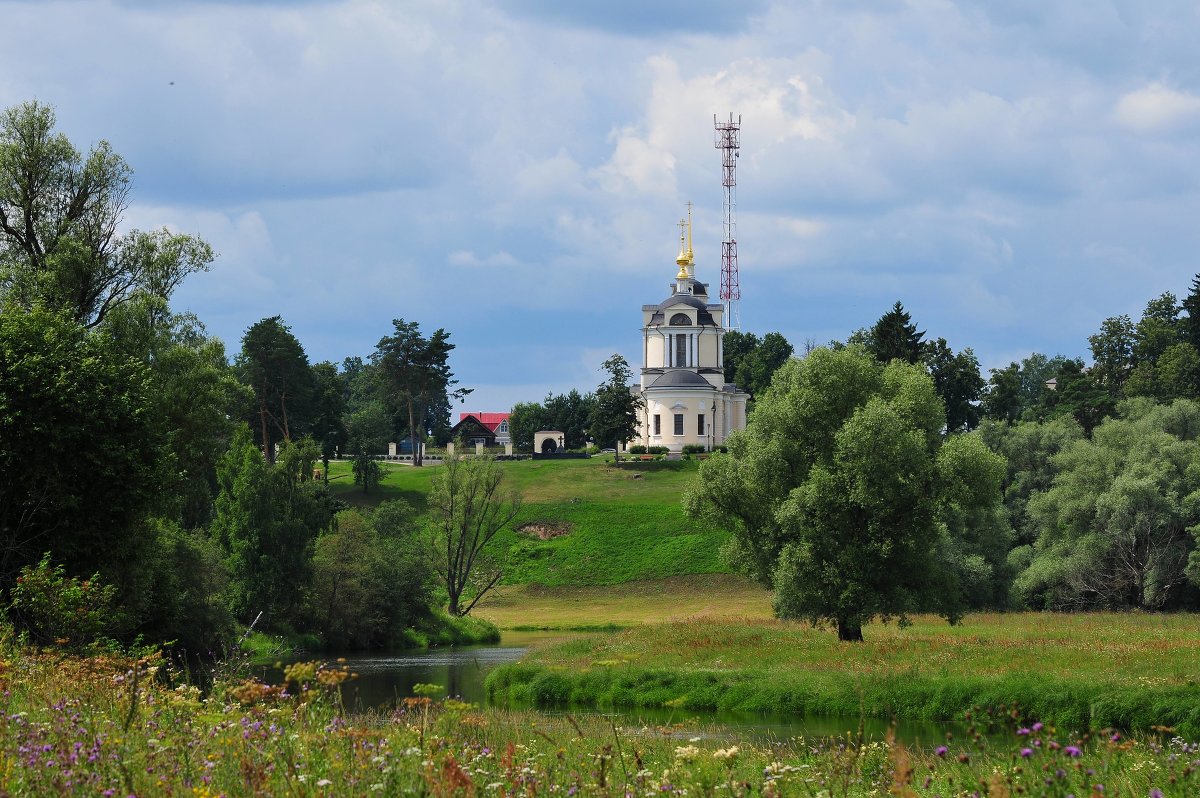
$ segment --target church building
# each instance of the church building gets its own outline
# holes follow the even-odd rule
[[[643,306],[643,356],[640,385],[630,389],[640,393],[645,402],[638,437],[628,443],[649,446],[667,446],[672,453],[680,453],[685,445],[702,445],[707,451],[722,445],[730,432],[745,428],[749,395],[733,384],[725,382],[723,357],[724,305],[709,303],[708,286],[695,278],[695,267],[691,241],[690,205],[689,219],[681,223],[680,252],[676,262],[678,269],[668,297],[661,302]]]

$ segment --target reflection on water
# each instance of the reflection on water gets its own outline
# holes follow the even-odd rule
[[[345,663],[359,678],[342,684],[343,700],[349,710],[389,712],[402,698],[414,695],[415,684],[437,684],[443,688],[442,694],[483,706],[488,703],[483,685],[488,672],[495,666],[519,660],[532,645],[542,640],[561,639],[562,633],[506,633],[500,645],[405,651],[386,654],[345,654]],[[664,708],[632,708],[616,710],[576,707],[539,710],[547,714],[598,715],[625,729],[652,729],[681,738],[742,736],[763,740],[782,740],[798,737],[832,737],[858,733],[860,720],[841,717],[803,717],[736,712],[704,712]],[[948,731],[960,736],[966,729],[958,724],[906,722],[896,725],[896,737],[909,744],[936,745],[943,741]],[[882,740],[891,725],[883,719],[866,718],[861,721],[864,738]],[[264,675],[270,681],[277,681],[281,675],[273,668]]]

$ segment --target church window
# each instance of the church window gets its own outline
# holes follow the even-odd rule
[[[684,313],[676,313],[669,319],[669,326],[691,326],[691,321],[688,315]]]
[[[705,431],[705,415],[702,413],[698,414],[697,423],[697,434],[702,436],[706,434]]]
[[[679,436],[684,434],[684,414],[674,414],[674,435]]]
[[[675,366],[687,366],[687,350],[688,338],[684,335],[675,335]]]
[[[657,436],[661,434],[661,417],[658,413],[653,416],[653,434]]]

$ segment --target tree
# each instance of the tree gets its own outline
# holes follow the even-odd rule
[[[766,334],[749,352],[745,354],[737,366],[733,382],[754,397],[761,395],[768,387],[776,371],[791,358],[794,351],[792,346],[778,331]]]
[[[737,330],[728,330],[722,338],[722,349],[725,383],[736,383],[738,370],[742,362],[759,344],[758,338],[754,333],[744,332]]]
[[[1024,406],[1022,398],[1020,367],[1015,361],[1008,366],[1001,369],[990,369],[990,378],[982,400],[982,411],[986,418],[1011,424],[1020,419]]]
[[[600,385],[595,393],[595,401],[589,423],[589,433],[597,446],[610,447],[617,451],[616,458],[619,462],[619,444],[632,439],[636,435],[639,424],[639,412],[644,406],[644,398],[629,387],[632,373],[625,359],[620,354],[614,354],[602,364],[602,368],[610,374],[608,380]]]
[[[942,447],[943,409],[926,370],[896,359],[884,365],[858,345],[835,350],[815,349],[804,359],[786,363],[759,402],[746,430],[730,435],[727,455],[717,455],[701,464],[699,481],[685,499],[688,511],[734,530],[732,556],[736,563],[775,590],[776,615],[836,625],[840,640],[861,640],[861,626],[874,617],[906,619],[909,612],[932,610],[955,621],[967,599],[958,577],[968,556],[972,565],[983,560],[967,537],[949,541],[947,536],[970,525],[964,519],[989,515],[1000,503],[995,457],[977,445]]]
[[[897,301],[891,310],[884,314],[870,330],[868,348],[877,359],[884,363],[896,358],[914,365],[920,361],[923,348],[922,340],[924,335],[924,331],[918,331],[910,316],[904,309],[901,302]]]
[[[277,463],[268,463],[255,445],[248,426],[240,426],[218,468],[219,486],[212,536],[222,546],[230,576],[229,599],[232,613],[246,623],[261,611],[276,628],[299,617],[304,589],[310,573],[310,544],[332,523],[335,507],[324,486],[311,480],[311,470],[320,453],[311,438],[283,445]]]
[[[1056,378],[1057,384],[1055,390],[1044,392],[1042,404],[1038,411],[1040,418],[1052,418],[1068,415],[1075,419],[1089,438],[1097,425],[1116,410],[1116,399],[1097,379],[1093,372],[1086,370],[1080,360],[1065,361]]]
[[[548,394],[543,404],[544,414],[543,420],[544,424],[540,429],[559,430],[564,433],[564,444],[567,449],[582,449],[586,444],[591,414],[596,400],[593,394],[580,394],[577,390],[573,389],[567,393],[558,395]],[[532,436],[529,445],[532,446]]]
[[[310,595],[310,612],[313,628],[319,631],[326,644],[334,648],[366,648],[387,646],[401,639],[403,631],[429,614],[428,574],[411,531],[406,535],[392,535],[381,532],[376,517],[380,510],[368,518],[353,509],[338,513],[336,529],[320,537],[314,546],[312,591]]]
[[[1182,340],[1192,345],[1196,350],[1200,352],[1200,273],[1193,278],[1188,295],[1182,300],[1181,309],[1186,315],[1179,319]]]
[[[522,402],[513,405],[508,419],[510,435],[515,449],[519,451],[532,451],[535,432],[540,430],[552,428],[548,421],[548,414],[542,405],[534,402]]]
[[[985,384],[981,376],[979,363],[972,350],[968,348],[957,354],[952,351],[943,337],[926,344],[924,361],[934,381],[935,389],[944,402],[946,410],[946,427],[948,432],[970,431],[978,425],[980,418],[979,404]]]
[[[407,416],[408,428],[413,454],[413,465],[422,466],[421,445],[429,431],[427,421],[438,414],[447,415],[450,400],[460,400],[470,393],[472,389],[454,388],[458,383],[448,365],[449,354],[455,347],[449,340],[449,334],[439,327],[428,339],[421,335],[418,323],[395,319],[393,323],[395,333],[380,340],[371,361],[379,368],[381,381],[387,386],[391,399]]]
[[[1102,324],[1100,332],[1089,337],[1089,344],[1093,355],[1094,365],[1090,373],[1093,380],[1115,400],[1124,396],[1124,385],[1135,365],[1134,353],[1135,335],[1135,326],[1128,315],[1107,318]]]
[[[456,617],[468,614],[482,597],[499,582],[502,576],[502,562],[493,544],[496,535],[515,518],[521,508],[521,497],[517,492],[502,490],[503,473],[498,463],[491,457],[450,457],[434,475],[429,500],[430,533],[429,549],[432,568],[446,588],[448,599],[448,612]]]
[[[1155,609],[1167,606],[1187,578],[1200,584],[1200,568],[1196,567],[1194,531],[1200,519],[1200,405],[1183,399],[1164,407],[1145,399],[1122,401],[1116,417],[1099,424],[1090,440],[1076,440],[1053,458],[1058,472],[1050,489],[1030,499],[1029,514],[1039,523],[1040,533],[1028,565],[1014,583],[1018,593],[1030,605],[1056,609],[1087,608],[1122,608]]]
[[[212,249],[200,239],[163,230],[148,233],[134,230],[118,235],[129,199],[132,172],[128,164],[102,140],[84,159],[63,134],[55,132],[54,109],[31,101],[0,113],[0,293],[25,310],[40,304],[66,313],[72,320],[90,329],[102,323],[112,310],[139,297],[154,297],[164,302],[187,275],[206,270],[213,257]]]
[[[261,320],[248,328],[242,340],[242,350],[236,362],[241,379],[254,393],[254,409],[249,421],[260,442],[262,452],[269,462],[275,462],[275,443],[290,441],[301,436],[306,430],[309,420],[313,387],[313,377],[303,347],[278,315]]]
[[[352,466],[355,484],[361,484],[365,493],[378,486],[383,474],[382,468],[374,456],[384,452],[391,430],[391,423],[386,409],[381,402],[376,401],[365,404],[356,412],[347,417],[345,425],[347,432],[348,447],[354,458]]]
[[[338,373],[336,365],[330,362],[322,362],[312,366],[313,400],[313,414],[311,426],[312,435],[320,444],[324,481],[328,484],[329,461],[347,441],[347,431],[344,419],[346,408],[346,391],[345,380]]]
[[[29,312],[8,305],[0,314],[0,583],[7,583],[21,566],[34,563],[47,550],[73,574],[88,574],[97,568],[112,579],[112,570],[127,567],[122,551],[163,485],[167,445],[151,412],[154,405],[151,376],[145,364],[118,351],[108,335],[91,333],[66,315],[39,308]]]

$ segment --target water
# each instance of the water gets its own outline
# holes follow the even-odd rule
[[[498,665],[519,660],[536,642],[563,638],[562,632],[506,633],[499,645],[405,651],[393,653],[353,653],[344,656],[344,664],[359,677],[343,685],[343,699],[348,709],[388,711],[403,698],[413,695],[416,684],[437,684],[443,688],[442,694],[483,706],[488,704],[483,684],[489,671]],[[736,712],[709,712],[663,708],[623,708],[619,710],[574,707],[540,710],[548,714],[598,715],[623,728],[655,728],[679,738],[740,736],[763,740],[784,740],[796,737],[833,737],[858,733],[858,718],[776,715]],[[896,737],[906,743],[932,746],[944,742],[947,731],[959,736],[966,733],[963,725],[907,721],[896,725]],[[883,739],[891,724],[881,718],[864,718],[861,731],[866,739]]]

